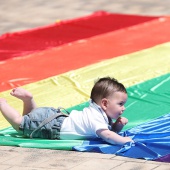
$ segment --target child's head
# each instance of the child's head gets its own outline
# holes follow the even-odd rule
[[[102,107],[102,109],[106,112],[107,116],[113,119],[117,119],[123,112],[125,109],[124,105],[127,99],[127,93],[126,89],[123,84],[119,83],[116,79],[108,77],[103,77],[105,78],[101,78],[97,81],[92,89],[91,94],[91,99],[97,104]]]

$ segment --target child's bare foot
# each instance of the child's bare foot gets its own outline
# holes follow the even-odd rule
[[[14,88],[11,92],[10,94],[15,97],[22,100],[22,101],[29,100],[33,98],[32,94],[26,90],[22,88]]]

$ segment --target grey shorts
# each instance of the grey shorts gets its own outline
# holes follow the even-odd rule
[[[19,128],[19,132],[23,135],[27,137],[30,137],[30,134],[36,129],[37,129],[40,124],[46,119],[50,117],[55,114],[59,114],[57,113],[57,109],[50,107],[41,107],[33,110],[28,114],[23,116],[23,118],[21,124]],[[54,119],[50,121],[50,122],[43,126],[33,134],[33,138],[53,139],[59,139],[60,133],[60,129],[63,122],[66,117],[67,116],[61,116],[59,117]]]

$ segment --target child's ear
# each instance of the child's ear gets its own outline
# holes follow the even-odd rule
[[[101,106],[104,111],[107,109],[108,101],[106,98],[103,98],[101,101]]]

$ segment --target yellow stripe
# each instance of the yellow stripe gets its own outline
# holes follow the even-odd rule
[[[23,87],[32,92],[36,101],[39,106],[54,106],[52,107],[62,106],[66,108],[85,102],[89,99],[90,92],[95,80],[100,77],[107,76],[115,77],[127,87],[131,86],[136,84],[170,72],[170,43],[164,43],[166,44],[159,45],[152,48],[143,50],[138,52],[107,60],[91,65],[59,75],[45,79],[44,80],[29,84]],[[6,98],[9,104],[16,108],[20,113],[22,110],[22,102],[9,95],[9,90],[4,92],[0,93],[0,97]],[[9,124],[0,115],[0,129],[8,126]]]

